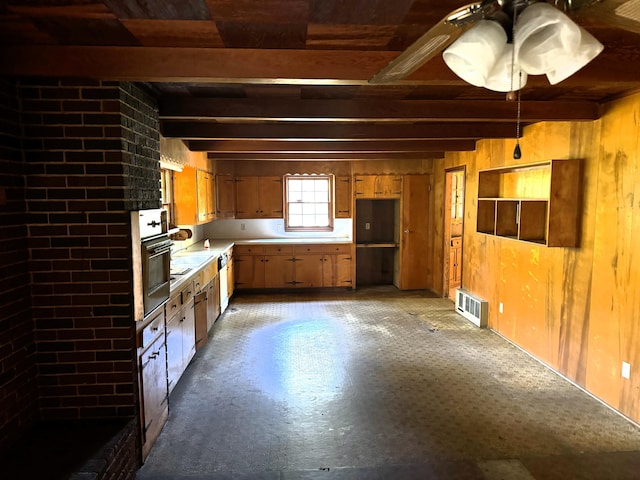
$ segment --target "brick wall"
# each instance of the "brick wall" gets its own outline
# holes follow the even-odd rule
[[[29,276],[28,272],[27,229],[25,223],[25,212],[23,164],[20,146],[19,106],[15,83],[0,79],[0,313],[0,401],[0,449],[5,447],[11,440],[33,425],[37,416],[37,403],[34,348],[30,312]]]
[[[132,297],[130,210],[160,207],[158,111],[153,98],[136,85],[108,82],[38,81],[22,81],[19,86],[23,112],[24,150],[27,173],[28,230],[40,406],[41,417],[45,419],[123,417],[137,414],[135,338]]]

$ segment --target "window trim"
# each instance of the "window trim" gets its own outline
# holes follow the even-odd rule
[[[284,230],[287,232],[331,232],[334,230],[335,206],[335,175],[331,174],[285,174],[283,183],[284,205]],[[324,179],[328,180],[329,186],[329,199],[328,203],[329,213],[329,226],[305,227],[293,227],[289,225],[289,211],[288,190],[288,179],[309,179],[311,180]]]

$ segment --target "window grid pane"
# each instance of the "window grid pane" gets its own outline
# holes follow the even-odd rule
[[[312,178],[314,177],[292,178],[288,177],[286,182],[287,186],[286,190],[287,196],[287,227],[307,229],[320,228],[325,229],[331,227],[330,209],[331,203],[331,190],[330,177]]]

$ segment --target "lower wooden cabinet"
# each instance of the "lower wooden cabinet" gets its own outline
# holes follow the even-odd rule
[[[322,244],[314,245],[300,244],[288,245],[256,246],[236,246],[234,251],[235,267],[235,284],[237,289],[287,288],[311,288],[344,286],[353,287],[351,244],[336,245]]]
[[[138,342],[139,356],[139,372],[140,414],[142,437],[142,453],[144,461],[161,430],[168,416],[168,396],[164,309],[159,310],[140,333]]]
[[[195,319],[194,323],[195,331],[195,346],[196,350],[200,349],[207,343],[208,335],[207,321],[208,313],[208,308],[207,293],[206,288],[194,296],[194,311]]]
[[[191,282],[170,298],[167,307],[166,341],[167,345],[167,376],[169,393],[175,386],[195,354],[196,349],[195,320],[193,286]]]

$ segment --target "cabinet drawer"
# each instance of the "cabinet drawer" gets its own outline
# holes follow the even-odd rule
[[[292,255],[294,251],[294,245],[270,245],[264,247],[264,253],[268,255],[280,255],[278,254],[287,255]]]
[[[456,248],[457,248],[461,247],[462,241],[463,240],[459,237],[455,238],[452,238],[451,241],[451,247]]]
[[[182,304],[181,303],[181,292],[179,291],[170,297],[170,298],[166,305],[166,312],[167,318],[169,318],[181,309]]]
[[[140,338],[139,347],[144,348],[153,343],[154,340],[161,335],[164,331],[164,311],[160,310],[162,311],[156,313],[154,318],[143,329],[141,333]]]
[[[218,264],[217,260],[210,261],[203,267],[201,268],[196,277],[195,282],[195,293],[199,292],[206,288],[206,286],[217,273],[218,271]]]
[[[324,245],[323,248],[323,253],[347,254],[351,254],[351,245],[349,244],[343,244],[339,245]]]
[[[181,302],[182,306],[188,303],[194,295],[195,294],[194,287],[194,283],[195,282],[191,281],[180,290]]]
[[[316,253],[322,253],[323,251],[323,246],[318,244],[308,244],[310,245],[302,244],[298,244],[295,248],[295,252],[299,254]]]
[[[244,254],[263,254],[265,246],[243,245],[235,245],[233,250],[235,254],[243,255]]]

